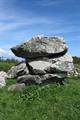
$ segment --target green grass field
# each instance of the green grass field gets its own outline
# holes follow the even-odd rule
[[[13,62],[15,61],[0,61],[0,71],[3,71],[7,72],[10,68],[18,63],[18,61]]]
[[[80,120],[80,78],[68,78],[66,79],[67,83],[66,85],[54,84],[44,85],[46,86],[33,85],[27,86],[25,90],[22,92],[12,92],[8,91],[8,86],[12,85],[12,84],[16,83],[16,80],[12,79],[9,79],[6,81],[7,83],[6,87],[0,89],[0,120]],[[10,63],[5,62],[1,63],[0,61],[0,69],[6,71],[12,66],[16,64],[14,62]]]
[[[33,85],[25,87],[27,88],[22,92],[13,92],[7,91],[8,86],[16,82],[15,80],[7,80],[7,86],[1,89],[0,90],[0,120],[80,120],[80,82],[79,78],[74,78],[76,79],[70,78],[67,79],[67,80],[69,83],[67,85],[51,84],[43,86],[39,86]]]

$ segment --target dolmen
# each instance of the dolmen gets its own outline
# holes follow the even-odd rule
[[[73,64],[73,60],[71,56],[72,55],[68,55],[68,47],[63,37],[57,37],[55,36],[51,37],[40,35],[38,35],[20,45],[14,46],[16,47],[11,48],[11,51],[18,57],[24,58],[25,60],[25,62],[23,62],[17,65],[18,66],[13,66],[8,72],[9,75],[13,78],[17,78],[17,82],[19,83],[32,84],[46,84],[56,82],[58,82],[62,84],[64,80],[67,76],[68,74],[72,73],[74,68]]]

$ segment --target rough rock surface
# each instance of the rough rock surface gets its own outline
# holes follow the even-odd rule
[[[22,83],[29,84],[33,84],[33,83],[37,84],[46,83],[56,82],[60,80],[61,81],[62,79],[63,81],[66,76],[66,72],[65,74],[58,73],[60,74],[52,74],[38,75],[25,75],[18,77],[17,82]]]
[[[49,57],[60,56],[66,53],[68,48],[63,38],[61,37],[51,37],[41,36],[37,36],[35,37],[34,37],[30,40],[29,41],[15,47],[11,48],[12,51],[16,56],[29,59],[35,59],[39,57],[44,57],[48,56]]]
[[[68,47],[67,47],[66,43],[62,37],[51,37],[39,36],[35,36],[37,37],[33,37],[30,41],[27,42],[12,48],[13,49],[11,49],[14,54],[19,57],[25,58],[26,61],[23,63],[19,64],[19,65],[12,68],[11,69],[9,72],[13,77],[17,77],[17,82],[20,83],[24,83],[28,84],[35,83],[39,84],[44,83],[48,83],[58,81],[60,82],[64,80],[68,73],[72,73],[74,68],[73,64],[73,60],[71,56],[67,54]]]
[[[80,79],[80,66],[78,65],[76,65],[74,69],[74,73],[72,74],[76,77],[79,77]]]
[[[18,76],[24,75],[29,73],[29,71],[25,63],[21,63],[16,66],[11,67],[11,68],[8,72],[8,76],[11,78],[16,78]]]
[[[73,68],[74,70],[73,64],[73,60],[71,56],[69,55],[64,55],[64,56],[57,58],[50,59],[46,58],[45,60],[43,59],[44,60],[40,60],[29,62],[29,65],[33,68],[34,72],[35,70],[38,71],[38,70],[42,71],[43,74],[49,73],[53,73],[51,72],[56,73],[71,72],[72,72]]]
[[[2,71],[0,71],[0,88],[4,87],[6,84],[6,78],[8,78],[8,76],[6,72]]]

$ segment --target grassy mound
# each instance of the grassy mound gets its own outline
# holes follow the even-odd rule
[[[68,78],[69,84],[62,86],[64,85],[54,84],[43,86],[39,86],[33,85],[25,87],[27,88],[22,92],[13,92],[7,91],[8,86],[15,82],[15,80],[7,80],[7,86],[1,89],[0,90],[0,120],[79,120],[80,118],[80,82],[79,78]]]

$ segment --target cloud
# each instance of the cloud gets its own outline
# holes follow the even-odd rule
[[[3,32],[9,30],[13,30],[19,28],[25,27],[26,25],[26,27],[29,26],[33,25],[46,24],[47,25],[48,23],[48,25],[52,23],[52,22],[49,18],[36,16],[32,17],[34,16],[27,17],[26,15],[26,19],[24,16],[23,19],[21,15],[16,16],[18,15],[11,15],[13,16],[9,15],[2,15],[4,16],[0,15],[0,32]]]
[[[45,7],[50,6],[59,5],[57,4],[62,3],[62,1],[54,0],[39,0],[41,1],[38,0],[36,3],[37,5]]]
[[[2,34],[4,34],[9,31],[8,35],[10,33],[12,32],[10,31],[14,31],[15,33],[15,29],[17,33],[18,29],[20,31],[21,29],[21,31],[26,29],[27,31],[29,26],[33,28],[35,24],[35,27],[36,25],[41,27],[44,26],[48,28],[52,27],[52,25],[55,29],[55,26],[59,26],[60,23],[61,25],[65,22],[60,19],[62,18],[56,18],[54,15],[54,18],[52,18],[45,16],[40,16],[39,14],[35,14],[32,10],[32,16],[30,13],[26,8],[25,12],[26,10],[26,14],[24,13],[23,15],[22,12],[18,12],[20,11],[15,8],[14,10],[14,4],[19,0],[11,0],[13,1],[8,0],[4,1],[6,0],[1,0],[0,2],[2,6],[3,9],[1,13],[0,11],[0,35],[4,37],[6,36]],[[58,4],[62,2],[58,0],[46,0],[48,1],[44,0],[40,0],[36,1],[37,4],[45,6],[56,4]],[[8,9],[7,8],[8,12],[6,12],[3,6],[6,6]],[[11,5],[13,4],[12,8],[11,9],[7,7]],[[11,12],[14,11],[16,12]],[[34,28],[36,29],[36,27]],[[9,2],[9,5],[8,4]]]
[[[76,38],[75,36],[77,36],[80,31],[80,27],[79,29],[80,24],[79,19],[79,15],[78,11],[72,11],[75,10],[71,8],[73,8],[72,5],[74,6],[75,5],[71,3],[76,0],[33,0],[35,1],[29,0],[29,2],[26,0],[0,0],[0,49],[1,47],[3,51],[0,52],[0,57],[1,55],[10,56],[14,56],[9,49],[13,46],[14,46],[24,41],[21,40],[26,40],[26,38],[30,38],[34,35],[37,34],[41,34],[41,33],[49,35],[59,34],[60,35],[67,35],[67,36],[73,33],[73,36]],[[67,7],[68,5],[68,9],[66,9]],[[74,34],[75,32],[77,35]],[[3,53],[5,54],[2,54]]]
[[[66,3],[69,4],[75,3],[75,0],[38,0],[37,2],[36,0],[36,5],[44,7],[48,7],[60,5],[65,3],[66,5]]]
[[[6,56],[10,57],[13,57],[14,56],[12,52],[9,50],[8,46],[5,45],[3,48],[0,48],[0,57],[8,57]]]
[[[52,30],[49,31],[52,33],[56,32],[54,33],[59,34],[71,33],[75,33],[73,32],[77,33],[75,32],[80,32],[79,26],[74,25],[76,26],[70,25],[72,26],[64,26],[64,27]]]
[[[4,49],[0,48],[0,56],[3,56],[6,52]]]
[[[0,48],[0,57],[2,57],[4,59],[8,58],[12,58],[19,59],[8,49],[6,49]]]

